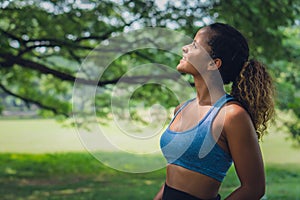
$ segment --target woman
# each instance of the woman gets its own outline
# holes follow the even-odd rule
[[[272,116],[274,111],[273,100],[273,88],[271,79],[263,65],[254,60],[248,60],[249,50],[247,42],[240,32],[228,25],[220,23],[215,23],[200,29],[197,33],[192,44],[183,47],[183,57],[177,67],[178,71],[193,75],[197,94],[195,98],[179,105],[175,110],[175,114],[170,124],[161,137],[161,149],[168,162],[165,183],[153,200],[179,200],[220,199],[219,190],[222,181],[233,161],[241,185],[225,199],[232,200],[254,200],[259,199],[265,194],[265,177],[262,157],[258,141],[266,130],[266,123]],[[225,94],[224,85],[232,83],[231,95]]]

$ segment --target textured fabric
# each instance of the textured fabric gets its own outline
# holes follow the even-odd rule
[[[176,189],[168,186],[169,185],[165,184],[163,193],[162,200],[204,200],[202,199],[198,198],[187,193]],[[220,196],[219,194],[216,198],[210,200],[221,200]]]
[[[170,125],[181,110],[189,103],[195,99],[192,99],[186,102],[177,112],[171,121],[168,127],[162,135],[160,141],[161,149],[168,163],[178,165],[190,170],[195,171],[208,176],[220,182],[224,179],[228,170],[232,163],[232,159],[230,155],[221,148],[216,142],[212,135],[211,130],[212,123],[219,111],[225,103],[234,100],[230,95],[226,94],[215,103],[201,121],[195,126],[183,132],[175,132],[170,130]]]

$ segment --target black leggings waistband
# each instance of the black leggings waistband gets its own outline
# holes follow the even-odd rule
[[[168,186],[169,185],[165,184],[163,193],[162,200],[203,200],[205,199],[201,199],[187,193],[176,189]],[[215,198],[209,200],[221,200],[220,195],[219,195]]]

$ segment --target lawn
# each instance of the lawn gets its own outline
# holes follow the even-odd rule
[[[164,169],[157,170],[149,173],[126,173],[115,170],[104,165],[85,151],[76,135],[76,131],[62,128],[52,120],[2,120],[0,123],[1,130],[0,135],[0,199],[10,200],[21,199],[27,200],[44,199],[83,199],[118,200],[151,199],[164,181],[165,173]],[[264,199],[277,200],[295,200],[300,199],[300,164],[299,149],[293,149],[290,142],[285,140],[285,135],[274,131],[271,135],[267,136],[262,144],[262,148],[264,157],[267,177],[267,193]],[[233,168],[231,168],[222,186],[220,193],[224,197],[233,190],[239,184]],[[101,152],[104,156],[113,158],[119,166],[125,165],[124,160],[133,159],[124,153],[116,152]],[[152,163],[161,158],[160,155],[142,158],[144,163]]]

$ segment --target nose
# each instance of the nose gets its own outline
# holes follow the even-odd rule
[[[183,46],[182,49],[183,53],[187,53],[188,52],[188,48],[187,45]]]

